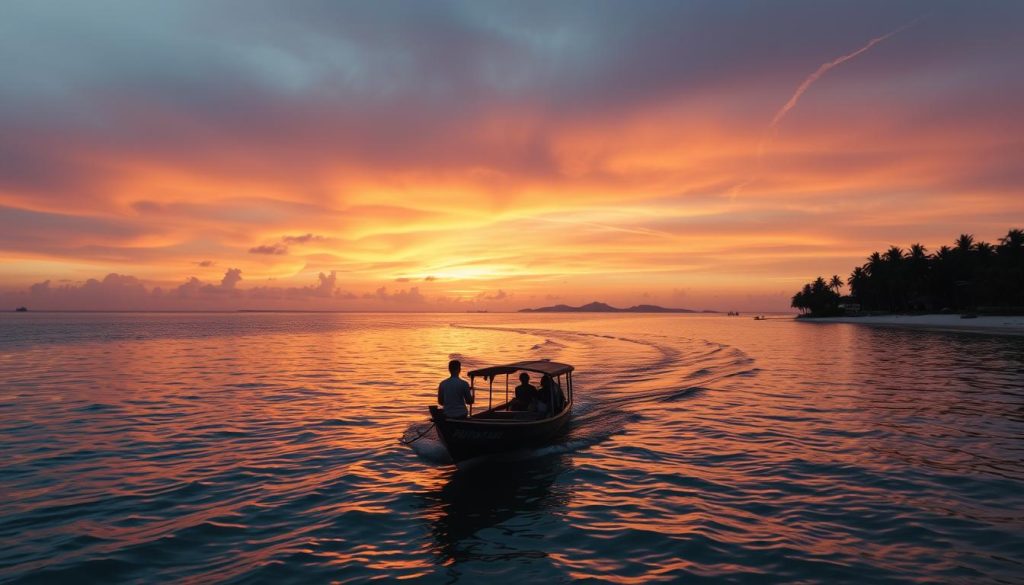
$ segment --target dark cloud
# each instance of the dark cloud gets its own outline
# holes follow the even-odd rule
[[[344,301],[357,299],[357,295],[337,289],[337,272],[320,273],[315,284],[302,287],[282,287],[266,286],[243,289],[238,286],[242,281],[242,271],[237,268],[229,268],[218,283],[205,282],[197,277],[191,277],[178,286],[166,291],[160,287],[148,287],[140,280],[133,276],[112,273],[101,279],[90,279],[80,284],[69,283],[55,286],[48,280],[33,284],[23,291],[1,294],[0,301],[10,304],[23,304],[42,309],[53,308],[76,310],[125,310],[194,308],[207,306],[213,308],[238,308],[268,300],[286,301],[307,299],[336,300]],[[422,302],[422,298],[415,289],[390,295],[385,292],[380,298],[385,300]]]
[[[13,258],[107,265],[113,276],[79,285],[39,283],[35,294],[101,304],[101,297],[141,300],[139,285],[118,274],[128,265],[179,266],[205,256],[236,267],[267,262],[245,254],[283,256],[330,237],[339,255],[305,255],[305,275],[324,270],[315,285],[250,289],[267,298],[341,298],[332,268],[374,284],[394,274],[446,273],[444,261],[426,266],[414,250],[426,240],[469,264],[494,265],[496,249],[520,267],[538,264],[538,248],[505,251],[539,231],[534,220],[518,238],[486,240],[486,254],[469,254],[471,235],[446,250],[443,240],[464,227],[466,217],[499,218],[536,211],[518,201],[528,193],[555,208],[555,196],[580,199],[556,212],[572,220],[587,206],[642,206],[663,197],[681,208],[721,196],[747,175],[758,138],[798,85],[820,66],[923,15],[919,22],[820,78],[785,119],[761,162],[772,172],[757,178],[745,207],[704,213],[664,213],[617,233],[576,224],[542,253],[551,264],[588,266],[595,274],[628,269],[642,256],[647,265],[675,271],[684,254],[647,249],[655,235],[737,241],[736,248],[820,256],[821,243],[779,249],[768,238],[801,233],[816,242],[843,237],[890,238],[894,227],[863,225],[872,221],[901,222],[903,232],[963,220],[964,201],[1001,194],[968,219],[1002,222],[994,213],[1018,211],[1024,77],[1019,75],[1024,7],[1021,2],[883,1],[568,1],[555,3],[477,2],[179,1],[157,5],[101,0],[85,3],[7,2],[0,25],[0,90],[0,252]],[[242,295],[239,273],[216,284],[193,278],[160,294],[224,299]],[[418,288],[390,293],[383,288],[365,301],[420,300]],[[684,262],[712,267],[723,258],[695,251]],[[710,160],[690,161],[689,153],[706,153]],[[452,222],[448,209],[466,215]]]
[[[353,299],[354,295],[337,290],[337,273],[333,271],[329,274],[319,273],[317,284],[303,287],[256,287],[247,291],[248,296],[253,299],[262,300],[292,300],[316,298],[325,299],[335,298],[342,299]]]
[[[236,284],[242,280],[241,274],[241,270],[236,268],[232,268],[227,270],[220,284],[221,289],[226,290],[234,290]]]
[[[154,296],[160,296],[159,289],[150,292],[140,280],[132,276],[111,273],[101,280],[91,279],[80,285],[70,284],[54,287],[49,280],[32,285],[29,289],[27,302],[34,306],[56,306],[60,307],[75,306],[92,309],[136,309],[147,308]]]
[[[498,300],[502,300],[506,299],[510,295],[500,288],[497,292],[493,293],[489,293],[483,292],[478,295],[479,299],[493,301]]]
[[[313,241],[320,241],[324,239],[322,236],[316,236],[310,233],[300,236],[283,236],[280,242],[253,247],[249,249],[249,254],[276,255],[287,255],[289,252],[289,245],[304,244]]]
[[[25,294],[7,293],[6,297],[23,299],[27,303],[40,308],[80,309],[93,310],[135,310],[161,308],[183,308],[176,303],[183,301],[219,301],[244,298],[247,293],[236,287],[242,278],[240,269],[232,268],[226,271],[221,281],[217,284],[205,283],[194,276],[174,289],[166,291],[160,287],[149,288],[140,280],[133,276],[112,273],[100,280],[91,278],[80,284],[65,284],[53,287],[50,280],[31,285]]]
[[[419,287],[411,287],[409,290],[403,289],[393,293],[388,292],[387,288],[383,286],[376,289],[375,293],[367,293],[363,295],[363,299],[370,299],[391,302],[408,305],[419,305],[427,300],[419,291]]]
[[[732,120],[751,125],[764,124],[807,74],[823,63],[924,14],[928,18],[882,45],[870,61],[846,67],[841,75],[854,85],[876,76],[907,79],[917,87],[888,97],[913,104],[925,98],[931,107],[965,92],[975,99],[1020,94],[1022,82],[1013,72],[1024,43],[1017,27],[1024,5],[1011,2],[815,2],[809,0],[779,4],[758,2],[567,2],[524,9],[515,3],[303,3],[296,5],[183,2],[153,10],[106,2],[57,8],[44,3],[16,3],[5,11],[9,26],[0,38],[0,54],[34,56],[2,64],[4,105],[0,118],[0,178],[21,189],[50,194],[84,185],[83,176],[111,177],[113,170],[83,163],[80,152],[120,152],[183,166],[291,180],[344,161],[366,168],[486,168],[526,176],[557,177],[563,172],[553,153],[554,134],[567,125],[624,115],[650,105],[677,99],[679,109],[714,99]],[[952,76],[973,76],[950,92]],[[993,116],[1004,116],[1018,106],[1005,104]],[[118,18],[97,18],[112,11]]]
[[[275,244],[257,246],[249,249],[249,253],[253,254],[274,255],[284,255],[288,253],[288,248],[286,245],[279,243],[273,243]]]
[[[243,297],[245,293],[235,287],[242,279],[241,270],[237,268],[230,268],[225,273],[219,284],[206,284],[195,277],[191,277],[183,284],[174,289],[172,294],[182,299],[211,299],[226,296],[237,298]]]
[[[303,244],[316,241],[322,241],[326,238],[322,236],[315,235],[311,233],[299,236],[284,236],[281,241],[285,244]]]

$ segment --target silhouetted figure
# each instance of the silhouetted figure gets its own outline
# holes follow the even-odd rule
[[[529,375],[524,372],[519,375],[520,385],[515,388],[515,397],[509,402],[509,410],[518,411],[530,411],[537,399],[537,390],[533,385],[529,383]]]
[[[438,391],[438,404],[442,406],[446,418],[467,418],[468,414],[467,405],[473,404],[473,395],[469,384],[460,378],[461,364],[459,360],[450,360],[448,367],[451,376],[440,383]]]
[[[547,414],[555,414],[559,412],[564,408],[565,402],[565,397],[561,388],[550,375],[544,374],[541,380],[541,387],[538,393],[538,401],[537,411]]]

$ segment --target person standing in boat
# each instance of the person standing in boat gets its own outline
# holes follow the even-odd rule
[[[438,391],[438,404],[442,406],[446,418],[463,419],[468,417],[467,405],[473,404],[474,398],[470,385],[459,377],[461,370],[461,362],[457,360],[451,360],[448,365],[451,376],[440,383]]]
[[[515,388],[515,396],[509,404],[509,410],[516,411],[531,411],[537,399],[537,390],[530,382],[529,374],[524,372],[519,375],[520,385]]]

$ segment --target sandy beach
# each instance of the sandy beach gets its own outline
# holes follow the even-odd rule
[[[887,326],[947,331],[970,332],[1015,335],[1024,335],[1024,316],[981,316],[971,319],[963,319],[957,314],[950,315],[942,314],[931,314],[927,315],[893,315],[871,316],[852,316],[806,319],[800,319],[799,322],[814,323],[850,323],[877,326]]]

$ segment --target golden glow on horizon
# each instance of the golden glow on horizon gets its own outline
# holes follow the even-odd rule
[[[603,104],[600,93],[557,111],[559,94],[487,94],[446,118],[445,101],[409,88],[352,105],[332,93],[263,94],[250,115],[239,98],[240,115],[198,102],[185,109],[130,93],[109,95],[119,116],[94,128],[71,122],[26,126],[18,148],[56,162],[53,172],[0,182],[0,227],[6,227],[0,271],[0,295],[22,300],[33,283],[68,287],[60,306],[73,307],[75,287],[113,272],[174,293],[155,304],[179,307],[305,307],[355,309],[509,309],[561,302],[651,303],[696,308],[769,310],[787,308],[793,285],[823,273],[845,275],[872,250],[919,241],[933,249],[966,231],[990,242],[1024,219],[1024,200],[1019,195],[1018,105],[983,109],[966,65],[928,61],[918,69],[892,69],[888,61],[938,22],[932,18],[878,40],[890,28],[855,34],[841,46],[809,47],[807,61],[768,60],[756,75],[740,67],[695,86],[660,78]]]

